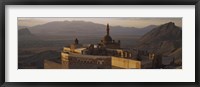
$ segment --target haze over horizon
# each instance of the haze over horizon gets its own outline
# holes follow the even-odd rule
[[[45,24],[49,22],[60,21],[80,21],[91,22],[100,24],[104,24],[104,25],[108,23],[111,25],[109,26],[116,26],[129,27],[133,27],[142,28],[151,25],[160,25],[169,22],[174,22],[177,26],[182,27],[182,18],[178,17],[167,17],[163,18],[157,17],[158,18],[148,17],[149,18],[145,17],[69,17],[71,18],[63,17],[19,17],[18,20],[18,26],[24,26],[31,27],[33,26]]]

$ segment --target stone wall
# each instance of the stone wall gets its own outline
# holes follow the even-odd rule
[[[129,69],[133,68],[136,69],[140,69],[141,67],[141,62],[136,60],[122,58],[120,57],[112,57],[112,66],[123,68]]]
[[[68,58],[69,54],[64,52],[61,52],[61,63],[64,65],[68,65],[69,58],[68,60]]]
[[[99,56],[87,55],[71,54],[70,53],[68,60],[69,58],[69,68],[72,69],[111,69],[111,57],[109,56]]]
[[[141,62],[136,60],[130,59],[126,59],[121,57],[107,56],[88,55],[83,55],[79,54],[71,53],[70,54],[62,52],[61,55],[62,64],[66,66],[68,66],[68,68],[73,69],[110,69],[114,66],[115,67],[122,68],[126,68],[128,69],[133,68],[137,68],[135,69],[141,68]]]

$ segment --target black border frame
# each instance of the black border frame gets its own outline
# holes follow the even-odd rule
[[[43,87],[47,86],[48,87],[64,87],[68,86],[72,87],[79,86],[103,86],[107,87],[114,86],[118,87],[121,86],[129,87],[133,86],[144,87],[144,86],[157,87],[163,86],[168,87],[168,86],[175,87],[198,87],[200,86],[199,75],[199,64],[200,62],[199,57],[200,57],[198,53],[199,51],[199,44],[200,40],[198,40],[200,36],[200,30],[199,32],[200,26],[200,0],[6,0],[2,0],[0,5],[0,21],[1,19],[0,28],[0,83],[1,87],[28,87],[26,86],[35,87],[33,86]],[[5,6],[7,5],[195,5],[195,54],[195,82],[146,82],[91,82],[93,83],[85,82],[5,82],[5,50],[6,52],[5,45],[5,16]]]

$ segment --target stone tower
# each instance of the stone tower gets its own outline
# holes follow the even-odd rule
[[[110,31],[109,24],[107,24],[106,30],[106,34],[103,39],[103,41],[105,44],[112,43],[112,39],[109,33]]]
[[[116,42],[114,42],[116,41],[112,39],[110,35],[110,29],[109,24],[107,24],[106,29],[106,34],[101,41],[100,44],[101,45],[107,48],[117,49],[120,48],[120,41]]]
[[[75,40],[75,44],[79,44],[79,42],[77,38]]]
[[[109,24],[107,24],[107,29],[106,27],[107,33],[108,37],[109,36],[109,32],[110,28],[109,30]]]

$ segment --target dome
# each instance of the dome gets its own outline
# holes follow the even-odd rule
[[[106,42],[112,42],[112,38],[108,35],[106,35],[105,37],[104,35],[103,41]]]

